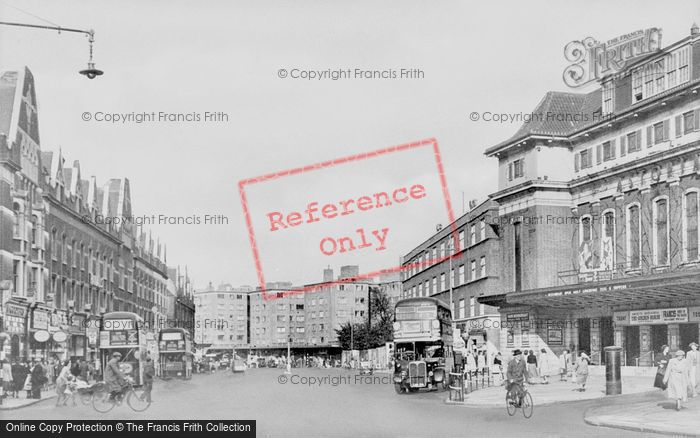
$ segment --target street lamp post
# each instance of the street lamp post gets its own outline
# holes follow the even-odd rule
[[[96,68],[93,60],[93,56],[94,30],[86,30],[70,28],[65,28],[58,26],[37,25],[31,24],[11,22],[0,22],[0,25],[31,28],[36,29],[51,30],[55,30],[59,33],[64,32],[81,33],[88,36],[89,48],[89,58],[86,69],[79,71],[80,74],[85,76],[90,79],[93,79],[103,74],[104,72]]]

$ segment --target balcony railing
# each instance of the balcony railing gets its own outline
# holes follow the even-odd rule
[[[656,266],[643,262],[639,264],[633,265],[629,262],[615,264],[612,270],[597,270],[583,271],[574,269],[568,270],[558,271],[557,276],[557,285],[561,286],[593,282],[606,281],[618,279],[636,277],[644,275],[657,274],[672,271],[671,267],[667,265]],[[672,270],[680,270],[687,267],[695,267],[699,264],[683,264]]]

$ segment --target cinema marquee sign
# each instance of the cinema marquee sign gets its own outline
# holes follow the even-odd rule
[[[658,324],[681,323],[688,322],[688,308],[671,308],[669,309],[658,309],[636,310],[629,312],[629,325],[649,325]]]
[[[593,81],[602,79],[606,75],[617,73],[625,68],[629,61],[644,55],[652,53],[661,49],[661,41],[662,33],[660,28],[651,28],[644,30],[640,30],[614,38],[605,42],[599,42],[592,37],[588,37],[582,40],[571,42],[565,46],[564,53],[566,60],[572,63],[564,70],[563,80],[569,87],[576,88]]]

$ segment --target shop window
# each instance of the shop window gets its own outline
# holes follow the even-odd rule
[[[653,232],[654,244],[653,248],[654,254],[654,261],[656,265],[666,265],[670,262],[668,257],[669,251],[668,245],[669,241],[668,212],[668,198],[661,198],[654,202],[653,222],[654,226]]]

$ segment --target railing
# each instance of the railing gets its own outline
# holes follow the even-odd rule
[[[582,271],[578,269],[565,270],[557,272],[557,285],[561,286],[600,281],[605,281],[623,278],[635,277],[648,274],[656,274],[671,270],[670,266],[654,266],[643,260],[639,263],[634,265],[630,262],[626,262],[615,264],[612,270],[598,270]]]

